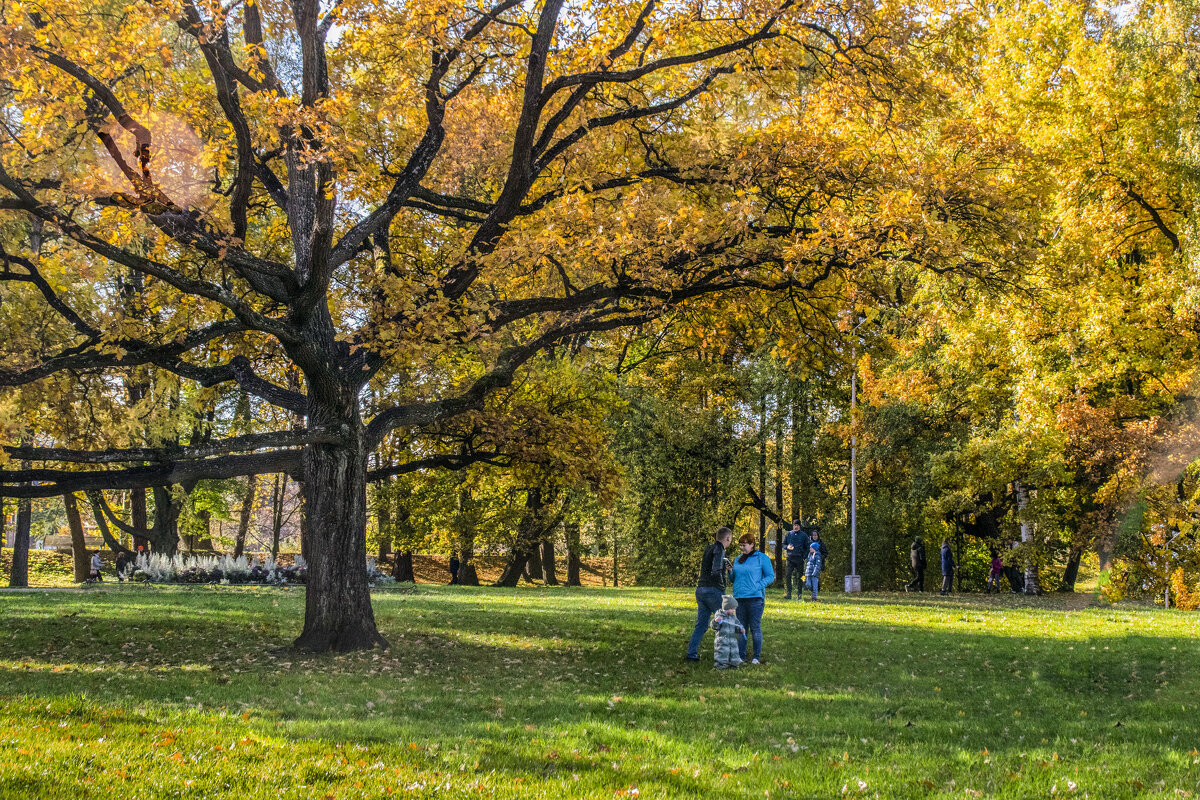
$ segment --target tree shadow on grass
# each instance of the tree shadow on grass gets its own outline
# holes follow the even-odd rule
[[[860,599],[767,617],[767,665],[725,673],[679,661],[693,618],[676,594],[655,605],[657,594],[632,592],[613,604],[554,605],[546,592],[506,606],[487,593],[461,596],[438,593],[379,598],[379,623],[394,645],[388,653],[306,656],[272,652],[289,641],[304,596],[200,596],[183,612],[154,600],[121,597],[119,608],[54,601],[7,607],[6,663],[0,669],[6,696],[25,696],[31,709],[71,695],[83,695],[97,708],[153,708],[151,716],[183,715],[188,724],[237,725],[237,713],[283,741],[356,742],[391,751],[406,742],[437,742],[471,749],[480,769],[516,776],[611,771],[614,760],[717,762],[720,769],[737,769],[751,752],[781,759],[777,768],[819,783],[853,764],[924,758],[940,764],[932,777],[949,779],[968,768],[988,775],[1015,770],[1030,759],[1079,766],[1107,762],[1155,764],[1156,778],[1174,781],[1188,769],[1181,755],[1200,744],[1200,720],[1191,705],[1200,683],[1191,666],[1199,653],[1195,637],[1104,628],[1108,611],[1092,610],[1082,615],[1045,608],[1041,625],[1072,624],[1067,638],[1048,628],[990,630],[987,626],[1012,609],[948,603],[945,612],[978,621],[979,628],[835,616],[866,604]],[[678,774],[657,768],[655,780],[683,796],[701,786],[682,767]],[[235,719],[219,722],[213,714],[229,712]]]

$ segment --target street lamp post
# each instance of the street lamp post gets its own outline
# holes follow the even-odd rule
[[[856,486],[856,452],[857,448],[856,415],[857,355],[857,331],[861,322],[852,327],[852,363],[851,406],[851,435],[850,492],[851,571],[844,579],[844,592],[849,593],[861,593],[861,579],[856,570],[857,497]]]

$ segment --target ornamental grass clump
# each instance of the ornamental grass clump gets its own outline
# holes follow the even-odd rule
[[[307,566],[303,558],[299,555],[292,566],[279,565],[273,558],[268,557],[262,565],[243,556],[179,554],[170,557],[155,553],[137,555],[133,575],[133,579],[153,583],[176,584],[261,584],[282,585],[290,583],[305,583]]]

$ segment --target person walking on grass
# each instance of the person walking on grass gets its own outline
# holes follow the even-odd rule
[[[940,595],[945,596],[950,593],[952,586],[952,578],[956,566],[948,539],[944,539],[941,546],[940,556],[943,579]]]
[[[775,574],[769,557],[756,549],[754,536],[748,533],[742,535],[739,540],[741,554],[732,564],[733,595],[737,602],[737,615],[746,632],[739,639],[739,655],[744,662],[750,654],[750,664],[760,664],[762,657],[762,640],[761,621],[765,605],[765,588],[775,580]],[[748,645],[752,638],[753,652],[748,654]]]
[[[786,558],[785,581],[786,592],[785,600],[792,600],[792,580],[794,574],[796,579],[796,594],[797,600],[801,600],[804,587],[803,578],[807,554],[810,541],[808,534],[803,530],[801,520],[795,520],[791,531],[787,533],[784,539]]]
[[[726,551],[732,542],[732,530],[723,526],[717,529],[714,535],[714,540],[704,551],[698,583],[695,594],[697,605],[697,618],[695,627],[688,645],[686,660],[692,662],[699,662],[699,646],[712,617],[722,606],[722,599],[726,586],[725,574],[726,564]]]
[[[101,572],[103,567],[103,560],[98,550],[92,556],[90,566],[90,579],[96,581],[102,581],[102,576]]]
[[[126,572],[129,565],[129,557],[126,551],[122,550],[117,553],[115,564],[115,569],[118,582],[124,582],[126,576]]]
[[[1000,577],[1004,572],[1004,565],[996,549],[991,547],[991,561],[989,577],[985,592],[990,594],[993,590],[999,593],[999,583]]]
[[[925,584],[925,573],[927,562],[925,546],[919,534],[914,540],[910,548],[910,559],[914,577],[904,588],[909,592],[924,592]]]
[[[740,655],[739,642],[746,632],[744,627],[737,617],[738,603],[732,595],[724,595],[722,599],[721,610],[714,615],[711,626],[716,632],[714,644],[714,668],[719,669],[736,668],[743,663]]]

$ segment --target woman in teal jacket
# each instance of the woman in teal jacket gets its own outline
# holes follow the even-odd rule
[[[759,664],[762,654],[762,641],[761,620],[765,605],[765,588],[775,580],[775,574],[768,556],[756,550],[754,536],[748,533],[742,535],[739,540],[741,554],[733,563],[732,569],[733,581],[733,594],[738,603],[737,616],[747,632],[739,637],[740,658],[746,662],[748,638],[752,637],[754,648],[753,658],[750,663]]]

